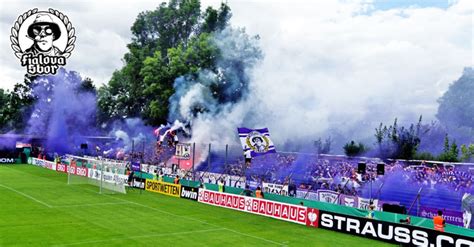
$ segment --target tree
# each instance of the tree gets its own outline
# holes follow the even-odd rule
[[[451,162],[458,162],[459,160],[458,158],[459,154],[459,150],[457,145],[455,141],[453,140],[450,146],[449,142],[449,138],[448,134],[445,135],[444,146],[444,151],[438,156],[438,160],[440,161]]]
[[[213,70],[215,66],[215,60],[219,52],[216,46],[212,43],[210,34],[206,33],[203,33],[190,39],[187,46],[179,45],[174,48],[170,48],[168,52],[168,63],[163,59],[159,50],[151,57],[147,57],[144,62],[140,73],[143,78],[143,82],[145,86],[143,92],[146,97],[151,99],[144,109],[144,115],[148,122],[155,125],[167,121],[169,104],[163,104],[163,102],[168,102],[170,97],[174,94],[173,86],[175,82],[175,78],[181,75],[190,75],[197,74],[200,70],[205,69]]]
[[[349,156],[359,156],[365,152],[366,150],[366,148],[363,143],[360,143],[360,141],[357,145],[353,140],[348,143],[345,144],[343,148],[346,155]]]
[[[442,97],[438,99],[439,107],[436,115],[440,122],[446,125],[454,128],[461,127],[467,127],[473,129],[474,125],[474,69],[472,68],[465,68],[461,77],[456,81],[452,83]]]
[[[24,82],[15,84],[14,88],[11,92],[0,89],[0,131],[21,131],[25,128],[26,124],[27,116],[29,116],[32,110],[31,108],[35,100],[32,94],[33,81],[37,77],[25,75]]]
[[[98,91],[98,102],[97,102],[99,110],[99,120],[102,124],[113,120],[126,118],[130,116],[138,116],[140,112],[136,113],[132,113],[134,105],[129,89],[128,76],[121,70],[114,72],[111,79],[108,84],[101,87]]]
[[[449,146],[450,148],[449,143],[449,139],[448,134],[445,135],[444,144],[444,150],[443,148],[444,153],[448,153],[450,149]]]
[[[384,139],[385,133],[383,129],[383,123],[380,123],[379,127],[377,128],[375,128],[375,132],[376,142],[379,147],[380,149],[382,144],[382,143]]]
[[[458,158],[459,154],[459,150],[457,145],[455,141],[453,141],[452,145],[451,143],[450,153],[455,161],[459,161]]]
[[[468,150],[471,155],[471,159],[470,160],[474,159],[474,144],[470,144],[469,146],[469,150]]]
[[[78,91],[81,92],[87,92],[91,93],[95,95],[97,94],[97,91],[95,87],[91,78],[87,77],[81,82],[81,83],[79,87],[78,86]]]
[[[5,128],[8,126],[6,126],[10,119],[9,111],[9,107],[10,93],[7,91],[2,90],[4,89],[0,89],[0,130]]]
[[[398,124],[397,118],[395,118],[394,123],[388,127],[382,123],[375,130],[376,143],[379,149],[379,155],[384,158],[411,159],[415,156],[421,141],[420,136],[421,128],[422,116],[420,116],[417,124],[411,124],[409,128],[405,128],[404,126],[399,127]]]
[[[473,161],[474,157],[474,144],[467,145],[463,144],[462,146],[461,144],[461,155],[460,160],[466,162],[468,162]]]
[[[99,98],[98,106],[101,112],[99,119],[103,121],[131,117],[143,117],[147,123],[155,125],[166,122],[168,116],[169,98],[175,92],[173,87],[176,78],[205,69],[213,70],[218,51],[210,41],[213,32],[221,31],[226,27],[231,16],[230,8],[223,2],[218,10],[210,7],[201,13],[199,0],[172,0],[167,3],[161,3],[157,9],[140,13],[131,27],[132,35],[132,42],[127,46],[129,51],[124,55],[125,66],[114,72],[112,77],[108,84],[100,89],[98,94]]]
[[[205,32],[209,33],[222,30],[226,27],[231,17],[231,12],[230,8],[227,4],[223,3],[221,3],[219,10],[216,10],[211,7],[207,8],[204,14],[204,23],[203,23],[201,28],[201,32]]]
[[[314,141],[314,145],[318,154],[326,154],[330,153],[332,140],[331,137],[329,137],[325,139],[324,144],[320,137],[318,140]]]

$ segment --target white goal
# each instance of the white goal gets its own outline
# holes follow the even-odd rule
[[[105,159],[98,157],[85,157],[70,155],[66,155],[66,159],[69,164],[67,168],[68,178],[68,185],[77,184],[88,184],[96,186],[99,188],[99,193],[121,193],[125,194],[127,185],[128,175],[126,174],[128,163],[123,161]]]

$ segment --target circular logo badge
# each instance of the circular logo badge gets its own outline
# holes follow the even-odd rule
[[[269,146],[270,142],[266,136],[257,131],[253,131],[248,134],[248,135],[246,139],[246,143],[249,148],[251,149],[256,153],[264,153],[268,151]]]
[[[27,73],[32,75],[45,74],[55,74],[60,67],[66,65],[66,59],[70,57],[76,39],[75,30],[67,16],[60,12],[51,8],[47,11],[40,11],[36,8],[24,13],[18,17],[11,29],[10,41],[12,42],[11,46],[16,57],[19,58],[22,66],[26,67]]]

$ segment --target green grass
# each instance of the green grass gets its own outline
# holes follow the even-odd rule
[[[389,246],[385,243],[319,229],[309,228],[304,226],[264,217],[206,205],[196,202],[139,190],[129,190],[127,194],[98,194],[98,188],[90,185],[67,185],[67,176],[50,170],[28,165],[1,165],[0,170],[0,246],[211,246],[362,246]]]

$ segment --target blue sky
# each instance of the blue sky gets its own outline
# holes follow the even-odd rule
[[[375,0],[374,5],[375,9],[378,10],[386,10],[396,8],[402,8],[415,7],[420,8],[433,7],[445,9],[449,7],[452,3],[454,1],[444,0]]]

